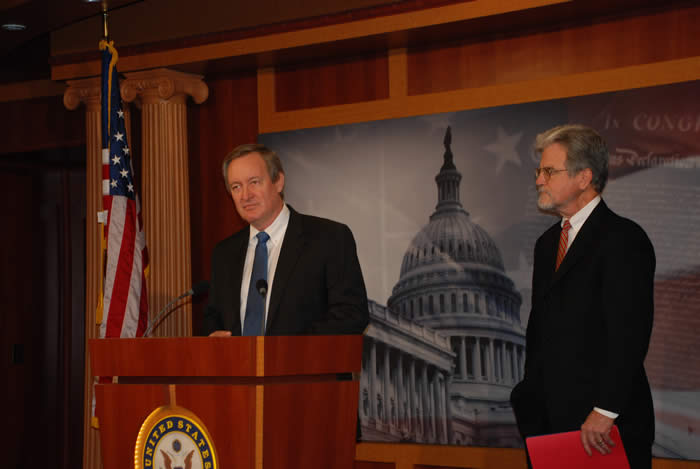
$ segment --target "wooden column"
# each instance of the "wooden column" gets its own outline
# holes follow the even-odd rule
[[[191,96],[198,105],[208,98],[208,89],[201,76],[187,74],[166,69],[157,69],[148,71],[128,73],[121,86],[122,99],[127,102],[137,100],[142,107],[142,188],[141,193],[143,221],[150,258],[150,274],[147,281],[150,313],[151,318],[161,310],[170,300],[191,288],[191,252],[188,159],[187,138],[187,96]],[[174,306],[172,313],[154,331],[154,336],[190,336],[192,330],[190,301]]]
[[[86,349],[88,340],[99,337],[99,330],[95,315],[100,293],[99,288],[99,281],[102,274],[101,257],[101,239],[100,226],[97,221],[97,213],[102,210],[101,113],[101,78],[91,78],[89,79],[68,81],[68,88],[64,94],[64,106],[70,110],[76,110],[82,102],[86,108],[86,231],[85,236],[86,241],[85,330]],[[85,353],[85,373],[84,394],[85,398],[84,417],[83,468],[101,468],[99,432],[91,426],[93,390],[93,377],[90,372],[89,353]]]

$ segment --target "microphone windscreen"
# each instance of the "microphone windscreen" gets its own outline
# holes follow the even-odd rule
[[[267,281],[263,279],[259,279],[256,283],[256,288],[261,295],[262,296],[266,296],[268,285]]]
[[[210,286],[209,281],[205,280],[199,282],[192,287],[192,295],[194,296],[198,296],[207,292]]]

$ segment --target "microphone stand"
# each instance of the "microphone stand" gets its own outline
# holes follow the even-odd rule
[[[191,295],[191,290],[187,291],[169,302],[166,306],[162,308],[156,316],[149,323],[148,327],[144,333],[143,337],[147,337],[151,333],[155,327],[160,321],[172,305],[184,298]]]

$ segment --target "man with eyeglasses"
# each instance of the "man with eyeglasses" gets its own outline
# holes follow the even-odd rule
[[[644,230],[631,220],[619,216],[609,209],[600,196],[607,182],[609,154],[605,142],[595,130],[581,125],[564,125],[549,130],[537,136],[534,149],[541,159],[535,174],[538,209],[561,218],[538,239],[535,246],[531,312],[527,327],[525,377],[512,391],[511,401],[522,437],[581,429],[582,448],[591,456],[593,450],[608,455],[613,445],[610,434],[613,425],[617,425],[632,469],[651,468],[651,449],[654,438],[654,415],[651,393],[643,363],[648,349],[653,319],[653,287],[655,267],[654,249]]]

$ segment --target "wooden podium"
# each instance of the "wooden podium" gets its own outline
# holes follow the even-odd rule
[[[162,406],[181,406],[197,416],[207,429],[215,450],[217,467],[236,469],[352,468],[354,463],[359,384],[357,379],[361,370],[362,336],[316,336],[270,337],[94,339],[90,341],[91,365],[94,376],[114,376],[112,383],[96,385],[97,411],[104,469],[128,468],[135,466],[135,446],[141,426],[152,412]]]

